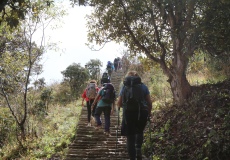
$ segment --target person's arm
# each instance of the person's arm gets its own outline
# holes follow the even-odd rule
[[[119,109],[122,105],[122,97],[120,95],[118,98],[117,105],[118,109],[119,111]]]
[[[84,101],[86,97],[86,91],[85,89],[82,95],[82,106],[84,106]]]
[[[92,104],[91,110],[93,110],[100,97],[100,90],[99,90],[97,95],[94,100]]]
[[[115,106],[115,100],[114,100],[111,107],[112,107],[111,110],[111,115],[113,115]]]

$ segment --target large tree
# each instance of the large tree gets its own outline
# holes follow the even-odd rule
[[[154,62],[160,65],[168,79],[174,99],[175,103],[181,106],[187,98],[191,95],[192,89],[186,77],[186,71],[190,57],[199,49],[210,51],[209,47],[212,46],[212,50],[213,52],[218,45],[218,43],[225,42],[224,49],[229,48],[229,27],[226,27],[225,22],[230,13],[230,3],[226,1],[206,0],[109,0],[80,0],[82,1],[71,0],[81,5],[92,5],[94,10],[91,15],[87,16],[88,21],[87,25],[88,31],[89,42],[95,43],[101,45],[111,41],[119,42],[123,42],[128,48],[133,55],[144,54]],[[214,25],[207,23],[203,23],[211,13],[211,19]],[[210,12],[214,6],[218,6],[214,9],[222,12],[216,15]],[[215,42],[208,39],[211,37],[215,37]],[[216,28],[219,28],[218,33]]]

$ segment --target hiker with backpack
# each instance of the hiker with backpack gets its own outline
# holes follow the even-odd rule
[[[104,83],[103,86],[98,93],[97,96],[94,101],[92,105],[93,106],[92,109],[95,108],[96,108],[95,113],[95,119],[97,124],[96,128],[97,130],[101,128],[102,126],[102,122],[100,118],[100,117],[103,111],[104,115],[104,134],[106,135],[110,135],[110,116],[113,114],[115,106],[115,98],[116,98],[114,86],[110,83]]]
[[[117,70],[123,69],[122,68],[122,64],[121,59],[120,57],[117,57],[118,65]]]
[[[91,121],[92,117],[94,117],[95,110],[91,110],[92,104],[93,103],[96,96],[99,90],[98,86],[97,88],[97,84],[96,80],[91,80],[88,84],[82,95],[82,106],[84,106],[84,100],[86,100],[87,112],[87,118],[88,122],[87,126],[91,126]]]
[[[123,108],[121,132],[122,135],[127,137],[127,148],[130,159],[131,160],[136,160],[134,159],[141,160],[142,158],[141,149],[143,141],[143,134],[147,121],[151,114],[152,104],[150,96],[150,93],[146,85],[141,82],[141,78],[139,76],[136,71],[130,71],[125,78],[124,82],[124,85],[121,90],[118,99],[117,106]]]
[[[108,61],[107,64],[106,69],[109,75],[110,77],[114,69],[114,67],[112,63],[113,62]]]
[[[115,73],[117,71],[118,67],[118,59],[116,58],[114,59],[114,63]]]
[[[101,81],[101,85],[103,85],[105,83],[110,83],[110,77],[108,73],[106,72],[105,71],[102,75]]]

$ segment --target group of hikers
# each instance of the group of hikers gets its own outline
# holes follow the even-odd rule
[[[143,141],[143,133],[148,119],[151,115],[152,103],[150,97],[150,93],[148,87],[144,84],[142,82],[140,77],[136,71],[131,71],[127,73],[124,79],[122,88],[120,89],[120,93],[116,97],[116,91],[113,85],[109,79],[105,82],[101,79],[102,87],[98,88],[96,80],[91,80],[84,91],[82,95],[82,106],[84,106],[84,100],[86,100],[86,104],[88,113],[88,121],[87,126],[93,126],[92,121],[95,120],[95,129],[97,130],[102,128],[101,114],[104,113],[104,134],[108,136],[110,135],[110,116],[114,114],[115,109],[120,110],[121,107],[123,112],[122,114],[121,131],[121,136],[126,136],[127,140],[127,149],[129,156],[130,160],[142,160],[141,148]]]
[[[113,63],[110,61],[107,62],[106,69],[110,76],[111,76],[111,75],[113,71],[118,72],[116,71],[122,69],[122,61],[120,57],[116,57],[113,62]]]

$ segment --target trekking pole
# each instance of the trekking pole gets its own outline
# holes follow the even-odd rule
[[[115,153],[117,158],[119,159],[117,155],[118,139],[118,133],[120,122],[120,106],[117,110],[118,112],[118,117],[117,121],[118,119],[117,123],[116,134],[116,148]]]

